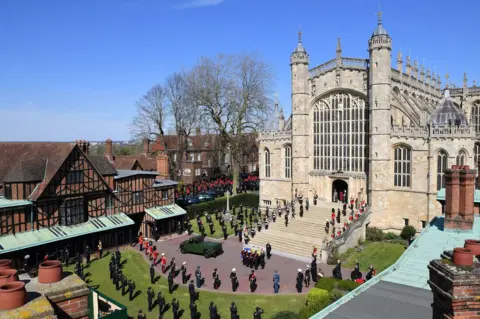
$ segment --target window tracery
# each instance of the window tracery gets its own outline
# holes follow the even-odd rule
[[[394,150],[394,186],[399,187],[411,187],[411,170],[412,152],[410,148],[406,146],[397,146]]]
[[[448,167],[448,154],[444,151],[442,150],[438,152],[437,157],[437,191],[441,189],[446,187],[445,177],[444,175],[445,171]]]

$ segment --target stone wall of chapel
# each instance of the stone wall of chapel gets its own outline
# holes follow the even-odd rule
[[[292,196],[291,193],[291,179],[285,178],[285,168],[284,147],[287,145],[291,145],[291,140],[287,138],[263,138],[261,137],[259,145],[259,166],[260,188],[260,206],[265,207],[265,201],[270,201],[272,205],[276,206],[276,199],[286,199],[290,201]],[[266,177],[265,162],[265,149],[270,150],[270,177]]]
[[[310,90],[312,93],[312,97],[310,106],[310,110],[313,106],[313,102],[317,97],[335,89],[349,89],[357,91],[362,93],[367,94],[365,83],[366,83],[366,70],[361,70],[341,68],[338,71],[340,75],[339,84],[337,87],[337,71],[338,70],[334,69],[315,77],[310,80]],[[315,94],[313,94],[312,89],[315,85]]]
[[[352,196],[355,198],[359,198],[359,200],[366,199],[366,179],[362,178],[350,177],[335,177],[334,175],[330,176],[314,175],[309,175],[309,181],[310,189],[308,195],[310,201],[313,201],[313,197],[316,191],[320,201],[322,200],[328,203],[332,201],[333,187],[333,183],[338,179],[346,181],[348,185],[348,192],[347,196],[350,198]]]

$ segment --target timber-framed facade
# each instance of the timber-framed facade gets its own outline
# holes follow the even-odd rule
[[[47,256],[59,257],[67,251],[70,258],[83,253],[88,246],[91,251],[96,251],[100,240],[104,248],[132,243],[137,234],[145,225],[145,210],[149,208],[160,208],[165,205],[172,205],[176,183],[168,180],[156,181],[158,173],[141,171],[117,171],[106,158],[88,155],[88,144],[83,140],[75,143],[0,143],[0,258],[11,258],[19,268],[24,264],[24,256],[28,254],[30,266],[35,266]],[[163,220],[168,220],[168,215],[163,218],[158,218],[152,233],[157,234]],[[178,216],[184,217],[184,212]]]

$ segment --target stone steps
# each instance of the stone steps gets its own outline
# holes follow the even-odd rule
[[[317,206],[310,205],[309,210],[304,212],[304,216],[300,218],[298,203],[295,210],[296,212],[296,218],[292,219],[290,213],[288,227],[285,226],[284,213],[280,218],[277,214],[277,220],[275,223],[271,222],[268,230],[262,229],[262,231],[257,233],[255,237],[250,239],[250,244],[265,247],[268,241],[272,246],[273,250],[284,252],[303,257],[310,257],[313,250],[313,246],[321,247],[323,239],[327,236],[324,229],[326,220],[331,218],[331,208],[339,209],[343,208],[341,203],[327,203],[319,202]],[[341,218],[341,225],[348,220],[348,213],[347,216]]]

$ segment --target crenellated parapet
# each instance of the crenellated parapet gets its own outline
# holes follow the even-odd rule
[[[291,131],[271,130],[265,130],[260,133],[257,139],[257,142],[265,141],[282,140],[291,140]]]
[[[430,78],[429,70],[427,70],[427,76],[423,82],[420,78],[410,76],[407,74],[392,68],[391,73],[391,78],[392,86],[397,86],[403,90],[407,90],[410,94],[414,93],[417,95],[421,95],[425,98],[429,97],[431,99],[440,99],[442,96],[442,91],[438,86],[436,80],[433,82],[428,81]]]
[[[394,137],[417,138],[468,138],[475,139],[476,135],[475,128],[467,126],[459,126],[451,125],[453,126],[441,127],[434,127],[428,126],[424,127],[402,126],[392,126],[391,131],[391,136]]]
[[[313,78],[320,76],[328,72],[337,68],[354,70],[358,70],[362,71],[367,70],[369,63],[368,59],[353,58],[345,57],[340,57],[340,63],[338,62],[338,58],[333,59],[328,61],[309,70],[310,72],[310,77]]]

